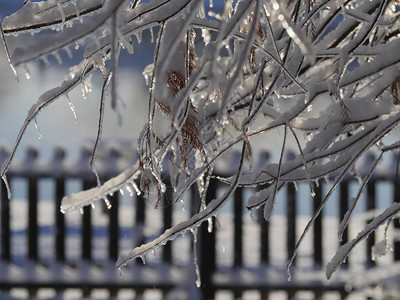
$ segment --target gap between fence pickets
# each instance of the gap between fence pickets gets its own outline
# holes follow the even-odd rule
[[[331,279],[330,278],[340,264],[344,262],[347,257],[352,249],[360,242],[364,239],[368,237],[369,234],[375,230],[387,220],[393,218],[400,210],[400,203],[394,203],[383,212],[383,213],[379,215],[375,218],[368,224],[366,226],[361,232],[359,232],[356,238],[348,242],[340,247],[331,261],[327,264],[326,269],[326,275],[327,279]]]

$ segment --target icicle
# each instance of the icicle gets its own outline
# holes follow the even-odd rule
[[[209,31],[206,29],[201,29],[201,33],[203,40],[205,44],[206,47],[210,42],[211,40],[211,35]]]
[[[384,145],[382,141],[383,140],[378,140],[376,143],[376,145],[381,151],[382,147],[384,147]]]
[[[195,267],[196,277],[196,286],[199,288],[201,286],[201,282],[200,271],[198,262],[197,251],[197,238],[198,228],[193,228],[193,230],[191,229],[193,236],[193,259]]]
[[[254,213],[254,209],[251,209],[250,212],[250,218],[253,223],[256,223],[256,218]]]
[[[82,206],[79,210],[80,214],[83,215],[84,214],[84,210]]]
[[[140,255],[139,257],[142,261],[142,262],[145,266],[146,262],[145,257],[144,255]]]
[[[37,122],[37,120],[35,117],[34,121],[35,127],[37,131],[38,137],[40,139],[44,138],[43,137],[41,134],[40,129]]]
[[[103,198],[103,199],[107,207],[107,209],[111,209],[112,206],[108,198],[106,197]]]
[[[62,65],[62,61],[61,57],[58,52],[55,52],[51,54],[53,54],[53,55],[56,59],[59,65]]]
[[[65,94],[71,110],[73,114],[75,119],[75,123],[78,123],[78,120],[76,110],[68,95],[69,94]]]
[[[82,97],[85,99],[87,99],[87,95],[92,91],[91,82],[91,76],[89,76],[83,81],[85,82],[81,82],[81,87]]]
[[[362,180],[361,176],[356,174],[355,177],[357,180],[359,185],[361,185],[363,180]]]
[[[161,192],[164,193],[166,192],[166,185],[161,181],[158,182],[161,184],[159,184]]]
[[[79,11],[77,7],[77,0],[71,0],[70,3],[75,7],[77,16],[79,16]]]
[[[7,195],[8,199],[11,199],[11,195],[12,197],[10,186],[8,181],[6,175],[4,175],[3,174],[2,179],[5,185],[7,191]]]
[[[311,197],[313,197],[313,199],[316,195],[316,194],[313,188],[310,190]]]
[[[19,80],[17,72],[14,66],[11,61],[11,57],[10,54],[5,38],[1,23],[1,17],[0,20],[0,32],[3,43],[4,48],[5,48],[7,60],[11,69],[12,69],[16,82],[19,82]]]
[[[186,210],[185,205],[183,199],[180,200],[181,204],[181,208],[183,212],[184,211]]]
[[[296,192],[298,192],[298,186],[297,182],[294,181],[293,184]]]
[[[74,48],[76,50],[78,50],[80,47],[79,43],[77,42],[76,41]]]
[[[47,57],[48,56],[43,56],[39,58],[43,61],[43,63],[47,68],[50,64],[50,63]]]
[[[226,43],[225,47],[228,53],[228,56],[231,57],[233,56],[232,50],[231,49],[228,43],[227,45]]]
[[[135,188],[136,193],[138,196],[141,195],[141,192],[139,188],[135,182],[136,181],[132,180],[128,182],[133,186],[134,190]]]
[[[132,189],[129,185],[126,185],[125,187],[128,192],[131,198],[132,196],[133,198],[134,193]]]
[[[308,111],[306,112],[311,112],[312,110],[312,104],[308,105],[306,110]]]
[[[315,182],[315,185],[318,189],[319,187],[319,181],[317,180],[313,181]]]
[[[211,233],[212,233],[213,227],[213,222],[211,217],[209,218],[208,219],[208,232]]]
[[[142,40],[142,33],[141,32],[137,32],[136,31],[135,36],[139,44],[141,44]]]
[[[327,176],[324,176],[325,183],[328,184],[329,184],[329,176],[325,175]]]
[[[119,274],[121,279],[123,278],[123,272],[122,267],[119,267],[118,270],[119,270]]]
[[[120,192],[122,196],[124,196],[124,192],[122,188],[118,191]]]
[[[194,237],[194,241],[197,242],[197,234],[196,236],[195,232],[197,228],[196,227],[193,227],[189,228],[189,229],[191,233],[192,233]]]
[[[198,191],[200,196],[201,198],[205,190],[204,177],[204,175],[202,175],[197,181],[197,182]]]
[[[92,209],[94,210],[95,209],[95,205],[92,201],[90,204]]]
[[[291,280],[290,265],[287,265],[286,268],[287,277],[287,281],[291,281]]]
[[[68,46],[64,48],[64,50],[67,54],[69,59],[72,59],[73,55],[70,48]]]
[[[157,258],[158,257],[155,249],[152,249],[151,251],[153,255]]]
[[[150,27],[150,32],[151,38],[150,42],[153,43],[154,43],[154,36],[153,27]]]
[[[31,77],[30,72],[26,65],[24,65],[25,71],[26,71],[25,74],[26,79],[29,80]]]
[[[143,73],[147,87],[150,83],[151,76],[148,74]]]
[[[61,15],[62,20],[62,24],[64,24],[66,20],[66,17],[60,1],[60,0],[57,1],[57,6],[59,11]],[[64,26],[61,26],[61,31],[63,27]]]

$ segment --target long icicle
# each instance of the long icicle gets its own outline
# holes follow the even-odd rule
[[[16,70],[14,66],[11,61],[11,57],[7,43],[5,39],[4,32],[3,33],[1,18],[0,19],[0,30],[1,38],[3,42],[4,47],[6,52],[6,56],[11,69],[13,71],[16,82],[19,82],[19,78]]]

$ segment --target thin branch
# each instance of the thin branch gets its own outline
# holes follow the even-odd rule
[[[278,165],[277,176],[275,180],[274,185],[272,196],[267,200],[264,209],[264,217],[267,222],[270,218],[272,213],[272,209],[275,203],[276,199],[276,195],[278,191],[278,186],[280,182],[281,170],[286,141],[287,131],[287,127],[285,124],[284,129],[284,134],[281,151],[280,153],[280,157]]]
[[[104,119],[105,99],[107,96],[107,89],[111,79],[114,75],[111,71],[111,69],[109,69],[107,73],[103,83],[100,102],[99,115],[96,140],[95,143],[90,161],[90,166],[92,170],[96,177],[97,182],[97,186],[100,187],[101,186],[101,182],[98,173],[95,168],[94,165],[96,157],[97,157],[98,147],[101,139]]]
[[[24,135],[29,124],[34,120],[41,110],[42,110],[61,96],[65,94],[74,88],[81,80],[81,76],[85,77],[90,74],[93,69],[93,65],[91,62],[87,67],[85,72],[83,74],[81,69],[79,69],[72,74],[74,75],[69,77],[72,79],[65,80],[60,86],[50,90],[46,92],[40,96],[38,101],[32,106],[28,113],[28,115],[23,124],[20,130],[10,154],[7,159],[3,164],[1,171],[1,175],[2,179],[6,182],[6,178],[5,174],[8,169],[18,147]],[[12,192],[8,191],[8,197],[11,198],[11,193]],[[83,68],[82,64],[80,68]]]
[[[306,174],[309,185],[311,195],[315,195],[314,189],[311,180],[310,173],[303,151],[296,133],[295,132],[292,127],[291,125],[288,126],[294,137],[298,148],[300,152],[301,156],[303,160],[303,164],[305,169]]]

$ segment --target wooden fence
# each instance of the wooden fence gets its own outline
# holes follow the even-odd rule
[[[134,290],[137,297],[141,297],[149,290],[159,290],[162,299],[182,289],[188,300],[194,295],[201,299],[214,299],[222,291],[229,291],[232,298],[239,298],[247,291],[256,291],[261,299],[267,299],[272,292],[283,291],[290,300],[300,291],[310,291],[316,299],[327,292],[335,292],[339,298],[345,298],[349,292],[345,281],[339,279],[328,282],[321,279],[300,279],[295,277],[289,283],[282,265],[279,269],[271,258],[271,248],[274,242],[271,238],[270,223],[265,222],[262,217],[255,217],[259,244],[259,262],[257,266],[249,267],[244,264],[244,213],[245,189],[236,189],[232,206],[233,226],[233,263],[229,266],[221,267],[217,260],[218,252],[216,239],[219,229],[213,221],[213,231],[209,232],[208,223],[200,226],[197,247],[201,281],[201,288],[193,288],[195,276],[186,274],[190,269],[194,274],[194,269],[175,262],[171,243],[167,243],[162,249],[162,254],[155,263],[144,264],[140,261],[129,264],[122,279],[114,264],[120,252],[121,238],[120,214],[123,207],[119,204],[122,195],[116,192],[110,199],[112,206],[106,213],[108,219],[107,228],[107,254],[104,260],[99,261],[93,257],[94,248],[93,243],[95,227],[93,220],[93,212],[90,206],[83,209],[81,225],[80,259],[69,260],[66,248],[69,237],[65,217],[59,210],[61,198],[66,192],[67,181],[72,179],[81,182],[82,189],[89,188],[95,185],[94,176],[87,166],[90,155],[90,149],[83,149],[80,161],[72,163],[67,161],[63,149],[59,148],[55,149],[52,160],[44,162],[39,159],[37,151],[33,148],[28,148],[24,160],[14,162],[8,173],[9,180],[12,186],[15,179],[24,179],[27,187],[27,219],[26,238],[27,248],[25,257],[16,259],[12,249],[13,237],[10,204],[14,199],[8,200],[3,182],[1,186],[1,232],[0,289],[6,292],[18,288],[26,290],[29,297],[38,295],[39,289],[50,288],[58,295],[67,289],[75,288],[80,289],[86,298],[96,289],[106,289],[111,297],[117,297],[120,290],[127,289]],[[41,234],[38,220],[39,182],[44,179],[52,180],[54,187],[54,194],[52,198],[55,202],[53,231],[54,237],[54,256],[50,259],[42,259],[40,242]],[[286,240],[285,252],[287,257],[291,254],[298,238],[298,209],[299,203],[294,185],[289,184],[284,192],[286,200],[286,233],[281,238]],[[394,181],[394,170],[390,170],[373,177],[368,184],[366,196],[366,210],[374,210],[377,204],[376,185],[379,181],[389,182],[393,187],[393,201],[400,201],[400,184]],[[313,270],[321,270],[325,264],[323,244],[327,237],[323,225],[323,214],[317,218],[312,231],[312,260]],[[127,158],[122,162],[121,154],[115,149],[108,149],[104,159],[99,160],[99,171],[101,178],[106,179],[118,174],[131,158]],[[134,196],[134,244],[138,245],[147,240],[145,227],[148,209],[145,201],[139,196]],[[339,218],[343,217],[349,205],[349,186],[353,179],[349,178],[341,184],[339,194]],[[159,211],[163,230],[171,227],[174,221],[174,205],[164,205]],[[375,242],[375,235],[371,234],[367,239],[365,267],[370,268],[376,264],[371,258],[371,248]],[[193,213],[198,209],[199,202],[197,190],[193,188],[188,200],[189,211]],[[322,200],[324,182],[315,187],[316,194],[312,202],[314,212]],[[208,201],[215,198],[220,183],[212,179],[207,197]],[[400,260],[400,241],[390,241],[394,248],[393,261]],[[351,267],[352,261],[348,259],[342,266],[343,271]],[[349,236],[347,229],[344,233],[342,244],[348,240]],[[0,158],[4,159],[6,151],[3,147],[0,152]],[[172,198],[168,189],[164,201]],[[394,223],[395,228],[400,228],[398,218]],[[297,270],[295,259],[293,274]],[[176,296],[169,296],[172,300]]]

